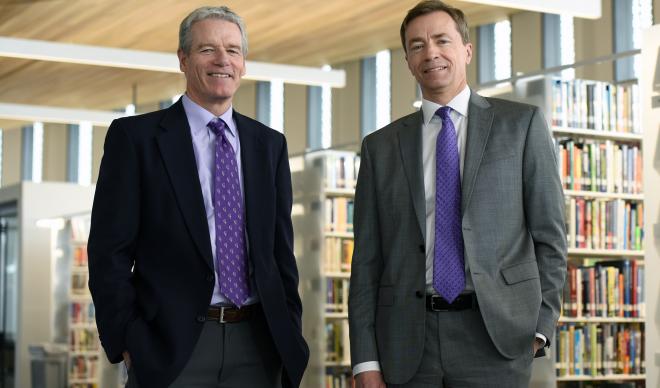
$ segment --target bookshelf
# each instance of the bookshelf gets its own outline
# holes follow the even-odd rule
[[[69,363],[68,388],[100,388],[102,351],[95,322],[95,311],[91,296],[87,285],[88,281],[87,250],[87,238],[89,234],[90,215],[86,214],[78,216],[70,217],[67,222],[69,236],[68,241],[70,246],[69,253],[71,257],[70,293],[68,329]]]
[[[644,193],[648,200],[645,207],[645,218],[646,222],[645,237],[645,265],[648,274],[657,274],[660,270],[660,200],[660,135],[658,130],[660,126],[660,59],[658,55],[660,48],[660,25],[655,25],[644,32],[641,59],[642,69],[640,83],[642,90],[642,116],[644,132],[643,145],[644,158],[643,163]],[[645,336],[646,344],[645,348],[647,365],[646,376],[646,387],[660,387],[660,330],[659,311],[660,282],[648,280],[645,284],[647,322]]]
[[[645,346],[646,308],[644,287],[645,273],[645,197],[643,179],[643,137],[639,86],[633,83],[617,84],[586,80],[564,80],[552,77],[544,77],[519,83],[515,88],[514,97],[539,106],[544,110],[553,138],[565,197],[569,262],[561,315],[553,343],[543,370],[546,379],[553,374],[553,386],[565,388],[597,386],[607,383],[623,383],[633,387],[644,387],[646,377]]]
[[[292,215],[295,237],[295,254],[297,258],[301,281],[301,294],[303,302],[303,333],[310,347],[310,361],[302,383],[303,387],[322,387],[337,388],[350,387],[352,378],[348,334],[348,310],[347,306],[353,245],[353,230],[352,226],[354,189],[360,158],[352,151],[324,150],[290,158],[294,201]]]

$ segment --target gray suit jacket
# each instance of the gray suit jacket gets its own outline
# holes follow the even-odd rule
[[[545,120],[537,107],[498,99],[484,98],[472,92],[469,105],[466,149],[462,186],[462,225],[466,260],[469,266],[481,312],[492,341],[504,357],[515,358],[530,350],[536,331],[552,340],[560,311],[560,298],[566,275],[566,239],[563,196],[552,141]],[[352,364],[379,360],[386,383],[405,383],[413,376],[422,359],[425,333],[425,209],[422,156],[422,112],[417,112],[396,121],[365,138],[362,145],[361,162],[355,198],[355,240],[349,301],[349,317]]]

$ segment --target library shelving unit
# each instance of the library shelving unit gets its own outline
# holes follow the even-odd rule
[[[660,50],[660,23],[644,31],[641,59],[642,69],[640,81],[642,101],[642,113],[644,133],[643,149],[644,155],[644,192],[647,199],[645,206],[646,233],[645,246],[645,266],[649,279],[660,271],[660,170],[658,162],[660,158],[660,135],[658,130],[660,126],[660,58],[658,54]],[[660,348],[660,322],[657,318],[659,313],[660,282],[648,280],[645,284],[646,306],[646,314],[648,318],[645,331],[647,368],[646,373],[646,381],[647,387],[660,387]]]
[[[641,110],[639,88],[635,83],[616,84],[586,80],[564,80],[552,77],[545,77],[517,84],[515,95],[543,108],[552,133],[565,197],[569,263],[561,316],[549,356],[552,360],[556,387],[591,387],[606,383],[624,387],[643,387],[645,383],[645,321],[644,208]]]
[[[68,328],[69,350],[69,369],[68,386],[72,388],[96,388],[100,387],[102,351],[95,322],[95,308],[88,288],[87,239],[89,233],[90,215],[81,215],[69,218],[67,222],[70,248],[67,253],[71,255],[71,274]]]
[[[359,166],[359,158],[354,152],[330,150],[324,150],[290,158],[292,174],[294,204],[292,214],[295,238],[295,252],[300,273],[301,296],[303,301],[303,333],[310,347],[310,359],[302,387],[320,387],[340,388],[351,386],[350,351],[348,335],[348,311],[347,307],[351,261],[353,249],[353,203],[355,183]]]

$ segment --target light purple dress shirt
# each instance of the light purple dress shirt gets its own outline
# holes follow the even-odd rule
[[[216,135],[206,126],[216,116],[191,100],[185,93],[181,98],[190,128],[199,178],[203,196],[208,228],[211,242],[215,241],[215,225],[213,201],[212,197],[214,158]],[[227,138],[235,152],[239,178],[241,185],[241,194],[244,202],[243,174],[242,173],[240,141],[237,130],[237,126],[233,118],[233,107],[231,107],[219,117],[227,124],[229,131]],[[250,278],[250,296],[245,304],[252,304],[258,301],[252,263],[250,259],[248,249],[248,263]],[[232,304],[220,291],[219,279],[216,278],[211,304],[231,305]],[[216,244],[211,243],[214,266],[218,264],[216,258]],[[248,240],[246,231],[246,245]]]

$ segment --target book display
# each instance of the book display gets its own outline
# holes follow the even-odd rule
[[[303,319],[304,335],[310,346],[310,360],[302,386],[311,387],[342,388],[352,386],[348,324],[348,297],[351,262],[353,251],[353,202],[355,183],[359,166],[359,158],[354,152],[340,151],[318,151],[290,159],[294,194],[293,219],[295,238],[295,252],[301,277],[301,295],[303,299]]]
[[[566,202],[566,210],[569,265],[563,299],[563,308],[553,347],[558,386],[589,386],[590,382],[624,383],[631,387],[643,386],[645,377],[644,341],[645,329],[644,204],[642,173],[642,133],[639,89],[636,84],[616,85],[597,81],[548,79],[551,106],[548,110]]]
[[[71,260],[71,279],[69,313],[69,372],[68,383],[70,388],[98,388],[100,384],[100,361],[103,356],[96,326],[94,305],[87,285],[88,281],[87,250],[87,239],[89,232],[90,216],[74,216],[67,221],[70,230]]]

